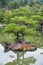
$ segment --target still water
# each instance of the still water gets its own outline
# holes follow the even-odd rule
[[[43,65],[43,48],[39,48],[35,51],[31,52],[29,51],[25,52],[21,52],[13,51],[15,52],[12,51],[4,52],[4,48],[1,44],[0,46],[0,65]]]

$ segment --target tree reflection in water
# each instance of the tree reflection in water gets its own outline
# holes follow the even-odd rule
[[[6,65],[30,65],[31,63],[31,65],[35,64],[36,59],[33,58],[35,57],[32,57],[24,58],[24,54],[27,52],[15,51],[13,52],[17,55],[17,59],[16,59],[12,62],[7,63]]]

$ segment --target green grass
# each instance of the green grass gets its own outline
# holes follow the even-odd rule
[[[32,45],[33,44],[37,45],[37,47],[42,47],[43,45],[43,35],[27,35],[29,36],[25,36],[25,39],[26,41],[30,41]],[[0,36],[0,44],[6,41],[10,43],[14,43],[15,42],[15,38],[14,34],[11,34],[3,33],[1,31]]]
[[[14,35],[13,34],[1,33],[0,34],[0,44],[7,41],[7,42],[12,43],[14,42]]]
[[[37,47],[43,47],[43,35],[30,35],[26,37],[25,40],[28,40],[33,44],[37,45]]]

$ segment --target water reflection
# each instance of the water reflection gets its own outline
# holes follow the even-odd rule
[[[15,52],[17,55],[17,59],[12,62],[11,62],[5,65],[10,65],[8,64],[13,65],[15,64],[16,65],[27,65],[34,64],[36,60],[35,58],[34,60],[34,57],[25,58],[24,55],[25,54],[27,53],[25,52]]]
[[[15,51],[14,52],[12,51],[5,50],[0,44],[0,65],[43,65],[43,54],[40,53],[43,53],[43,49],[39,48],[35,51],[33,52],[28,52],[30,51],[25,52],[21,52],[17,51],[19,52]]]
[[[4,49],[0,44],[0,65],[4,65],[9,62],[11,62],[16,59],[16,54],[11,51],[9,51],[5,53],[4,54]],[[11,58],[10,55],[13,56],[15,57],[13,58]]]

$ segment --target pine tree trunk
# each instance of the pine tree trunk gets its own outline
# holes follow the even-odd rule
[[[19,42],[19,32],[17,32],[17,42]]]

